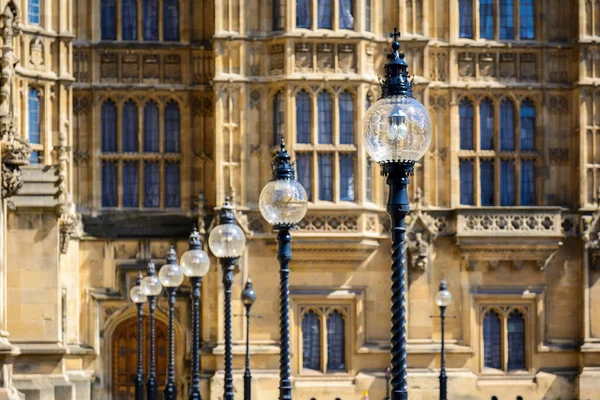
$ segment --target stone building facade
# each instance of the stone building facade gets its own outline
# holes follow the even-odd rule
[[[600,123],[596,110],[600,103],[600,2],[583,0],[561,8],[550,0],[115,0],[2,0],[2,75],[0,79],[0,122],[2,126],[2,206],[0,210],[0,399],[129,399],[135,370],[136,314],[127,292],[150,259],[161,265],[171,243],[182,255],[194,223],[207,235],[227,192],[231,193],[248,240],[233,283],[235,391],[241,397],[245,335],[241,289],[250,276],[258,295],[250,338],[255,399],[277,399],[278,373],[278,274],[274,236],[258,211],[259,190],[269,180],[271,155],[281,134],[285,136],[311,200],[307,216],[294,234],[291,274],[293,374],[295,399],[325,400],[378,399],[385,397],[384,371],[389,362],[389,221],[385,212],[386,190],[377,166],[367,157],[360,137],[364,112],[379,96],[378,80],[389,46],[388,32],[397,26],[413,79],[415,97],[428,107],[433,123],[433,144],[417,168],[410,187],[413,210],[408,222],[408,362],[411,399],[436,399],[440,358],[440,324],[434,299],[441,278],[445,276],[454,297],[447,326],[449,391],[451,399],[600,399]],[[213,400],[223,398],[223,298],[220,269],[215,261],[202,286],[202,398]],[[191,356],[189,285],[185,283],[176,299],[176,382],[182,399],[187,391]],[[158,314],[159,380],[164,380],[166,299],[160,298]]]

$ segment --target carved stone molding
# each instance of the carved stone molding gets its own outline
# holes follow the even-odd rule
[[[3,198],[5,199],[16,195],[23,186],[23,179],[21,170],[17,167],[11,167],[3,163],[2,166],[2,189],[1,193]]]
[[[7,116],[1,123],[2,127],[0,133],[2,160],[2,197],[7,198],[16,195],[23,185],[23,179],[20,167],[28,164],[32,149],[26,140],[17,135],[13,121]]]
[[[83,230],[82,218],[81,214],[74,211],[74,204],[71,203],[66,209],[59,219],[60,229],[60,248],[61,254],[67,254],[69,245],[71,239],[81,237]]]
[[[583,235],[582,235],[588,255],[590,268],[594,270],[600,271],[600,207],[590,216],[584,216],[582,219],[582,227]]]

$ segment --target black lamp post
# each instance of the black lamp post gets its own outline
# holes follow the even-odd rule
[[[141,284],[142,292],[148,297],[149,305],[149,327],[150,331],[149,350],[149,369],[147,385],[147,400],[158,400],[158,388],[156,372],[155,334],[155,321],[156,297],[162,292],[162,286],[158,277],[157,277],[154,263],[150,262],[149,261],[147,269],[147,276],[143,278]]]
[[[143,292],[140,286],[142,281],[142,274],[139,270],[135,286],[132,287],[129,294],[131,299],[137,306],[138,330],[138,350],[137,348],[138,356],[137,371],[135,381],[135,400],[144,400],[144,386],[143,363],[143,304],[147,301],[147,297]]]
[[[450,304],[452,300],[451,294],[448,290],[446,281],[444,277],[440,283],[439,290],[435,298],[436,303],[439,307],[440,311],[441,325],[441,368],[439,378],[440,385],[439,388],[439,400],[447,400],[447,381],[446,368],[445,345],[445,327],[446,309]]]
[[[408,73],[408,65],[404,59],[404,54],[399,53],[398,33],[396,28],[393,34],[392,51],[387,57],[388,61],[385,66],[385,76],[381,84],[382,97],[366,111],[363,133],[363,142],[370,157],[381,165],[383,175],[387,177],[386,183],[389,187],[387,210],[391,218],[392,262],[392,295],[391,364],[392,400],[408,400],[407,364],[406,297],[405,238],[406,233],[405,218],[410,210],[407,188],[409,178],[413,173],[415,164],[425,153],[431,141],[430,118],[424,106],[412,97],[412,89]]]
[[[192,378],[188,398],[191,400],[201,400],[200,385],[200,365],[199,361],[200,343],[200,311],[201,285],[202,277],[206,275],[210,268],[210,261],[208,256],[202,249],[201,237],[195,226],[193,231],[189,238],[189,250],[182,255],[181,260],[181,267],[185,276],[189,277],[191,285],[192,311],[192,327],[193,331],[192,338]]]
[[[386,395],[385,400],[390,400],[390,385],[391,371],[390,367],[387,367],[385,371],[386,389]]]
[[[253,288],[251,279],[249,277],[242,293],[242,301],[246,309],[246,350],[245,361],[244,384],[244,400],[251,400],[251,382],[252,378],[250,370],[250,350],[249,346],[250,342],[250,328],[251,308],[256,299],[256,294]]]
[[[219,225],[212,230],[209,237],[209,246],[212,252],[220,261],[223,271],[224,299],[224,328],[225,350],[224,359],[225,363],[224,367],[225,371],[224,380],[224,393],[223,400],[234,400],[233,374],[232,333],[231,310],[233,275],[234,268],[238,260],[242,255],[245,245],[245,236],[243,231],[237,224],[236,218],[233,207],[227,195],[226,201],[221,209],[219,216]]]
[[[295,228],[305,215],[307,208],[307,197],[305,189],[295,179],[295,175],[290,156],[285,147],[284,137],[282,135],[280,148],[276,153],[271,164],[272,170],[272,179],[262,190],[259,201],[261,214],[272,226],[278,233],[277,237],[278,245],[277,255],[280,265],[280,375],[279,400],[292,400],[292,393],[290,358],[289,284],[289,263],[292,257],[291,246],[291,237],[290,230]]]
[[[183,273],[180,267],[177,263],[177,255],[174,246],[170,246],[167,256],[167,264],[163,265],[159,272],[160,283],[165,287],[168,293],[169,314],[168,337],[168,354],[167,377],[164,389],[164,400],[177,400],[177,390],[175,380],[174,353],[174,319],[176,299],[176,291],[183,281],[184,277]]]

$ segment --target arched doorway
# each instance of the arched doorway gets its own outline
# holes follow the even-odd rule
[[[137,317],[132,317],[120,323],[115,329],[112,338],[112,395],[113,400],[133,400],[135,392],[134,382],[137,372],[137,349],[138,327]],[[159,388],[163,386],[166,378],[168,335],[168,329],[166,324],[156,319],[156,369]],[[146,315],[144,321],[143,343],[144,367],[144,377],[147,379],[149,360],[149,321]]]

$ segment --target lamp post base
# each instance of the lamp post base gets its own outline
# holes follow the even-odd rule
[[[164,395],[164,400],[177,400],[177,391],[174,382],[167,382],[163,393]]]
[[[155,380],[153,380],[149,379],[147,387],[147,400],[158,400],[158,393],[157,384]]]
[[[439,380],[440,382],[440,395],[439,399],[442,400],[447,400],[447,376],[440,376]]]
[[[138,376],[135,381],[135,400],[145,400],[144,391],[144,379]]]
[[[408,400],[408,392],[404,391],[399,391],[393,390],[392,393],[392,400]]]

